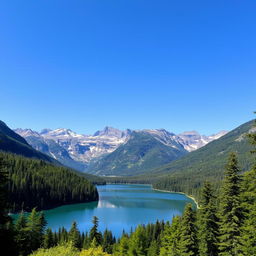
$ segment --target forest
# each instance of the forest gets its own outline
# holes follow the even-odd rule
[[[41,160],[29,159],[17,155],[6,153],[0,153],[0,162],[2,170],[7,175],[8,181],[6,185],[8,190],[9,212],[30,211],[36,206],[38,210],[47,209],[67,204],[74,203],[88,202],[98,200],[98,193],[96,188],[90,181],[67,168],[53,165],[45,162]]]
[[[206,181],[200,191],[199,207],[195,209],[188,203],[182,216],[176,216],[169,222],[157,222],[153,224],[141,225],[129,233],[123,233],[120,239],[116,239],[108,229],[101,233],[98,229],[98,217],[93,217],[93,227],[84,234],[79,231],[75,222],[69,231],[62,228],[56,232],[46,228],[46,221],[42,212],[37,212],[35,208],[28,216],[21,214],[17,221],[13,222],[8,213],[8,205],[6,185],[8,181],[3,160],[1,166],[0,203],[1,201],[0,224],[0,238],[2,249],[8,251],[7,255],[32,256],[53,256],[57,255],[74,256],[98,255],[131,256],[135,255],[146,256],[238,256],[249,256],[256,255],[256,136],[255,132],[248,135],[254,148],[252,152],[254,159],[251,170],[242,173],[239,167],[237,153],[230,153],[221,187],[217,193],[210,182]]]

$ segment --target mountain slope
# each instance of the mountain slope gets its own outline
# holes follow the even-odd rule
[[[30,145],[37,150],[51,157],[52,157],[60,162],[64,165],[77,170],[84,171],[87,165],[81,162],[73,160],[67,150],[52,139],[46,139],[38,133],[29,129],[16,129],[15,131],[21,135],[26,138],[26,140],[29,144]]]
[[[15,212],[23,210],[30,211],[35,207],[39,210],[51,208],[66,204],[86,202],[94,201],[98,200],[98,193],[96,188],[90,181],[78,174],[67,168],[50,164],[40,160],[26,158],[12,154],[0,152],[0,160],[1,166],[7,167],[6,169],[9,173],[8,188],[10,211]]]
[[[50,157],[36,150],[27,143],[26,140],[16,133],[9,128],[4,122],[0,121],[0,151],[2,151],[16,154],[31,158],[35,158],[46,161],[54,163],[58,163],[59,162]]]
[[[208,180],[214,183],[216,187],[218,187],[223,176],[224,171],[229,152],[236,152],[238,155],[239,163],[243,171],[251,169],[252,157],[250,153],[251,147],[246,137],[246,133],[251,132],[255,132],[254,121],[249,121],[228,133],[222,137],[209,143],[205,146],[171,163],[154,170],[149,174],[156,177],[162,177],[159,181],[154,184],[154,188],[163,189],[174,191],[180,191],[195,195],[198,191],[197,187],[201,187],[204,180]]]
[[[160,138],[145,131],[134,131],[130,136],[128,141],[124,144],[120,145],[116,150],[109,154],[104,156],[96,161],[91,163],[88,168],[88,172],[98,175],[103,175],[126,176],[135,175],[139,174],[144,173],[158,166],[162,165],[180,157],[186,154],[187,152],[182,145],[178,143],[174,140],[169,139],[169,141],[164,144],[163,141],[160,141]]]

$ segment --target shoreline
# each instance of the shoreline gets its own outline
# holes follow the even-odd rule
[[[189,195],[183,192],[170,191],[166,190],[157,189],[153,188],[153,185],[148,183],[106,183],[106,185],[147,185],[151,186],[152,190],[168,193],[175,193],[184,195],[189,198],[193,200],[193,201],[196,205],[196,208],[199,209],[200,209],[199,204],[196,200],[192,195]]]
[[[162,190],[153,188],[153,187],[152,185],[152,190],[163,192],[168,193],[173,193],[185,195],[187,197],[193,200],[196,205],[197,209],[200,209],[199,205],[195,198],[193,196],[189,195],[185,194],[187,193],[182,192],[170,191],[166,190]]]

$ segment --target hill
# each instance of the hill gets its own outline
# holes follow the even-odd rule
[[[42,160],[53,163],[58,164],[58,161],[49,156],[42,153],[36,150],[27,143],[25,139],[16,133],[7,126],[4,122],[0,121],[0,151],[12,153],[26,157],[30,158],[34,158]]]
[[[96,187],[87,179],[67,168],[53,165],[40,160],[30,159],[15,155],[0,152],[0,168],[3,168],[8,174],[9,180],[7,186],[8,188],[10,211],[15,212],[22,210],[29,211],[35,207],[39,210],[53,208],[61,205],[86,202],[98,200],[98,193]]]
[[[246,134],[250,132],[255,132],[254,121],[250,121],[233,130],[220,138],[211,142],[205,146],[179,159],[152,171],[150,175],[155,178],[160,178],[153,184],[154,188],[173,191],[179,191],[198,196],[198,188],[200,188],[205,180],[207,180],[214,183],[216,188],[218,189],[222,179],[229,152],[236,152],[238,155],[239,162],[242,172],[250,169],[252,161],[252,155],[250,154],[251,146],[248,141]]]

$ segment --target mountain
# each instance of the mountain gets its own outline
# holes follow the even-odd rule
[[[27,142],[34,148],[39,151],[52,157],[60,162],[64,165],[72,168],[78,170],[84,171],[87,165],[81,162],[73,160],[66,149],[57,143],[55,140],[51,139],[47,139],[45,138],[40,134],[30,129],[16,129],[15,131],[26,139]]]
[[[65,165],[76,169],[81,171],[85,171],[89,162],[93,159],[98,157],[104,154],[110,153],[116,149],[120,144],[124,143],[131,132],[130,130],[123,131],[110,127],[105,127],[102,131],[98,131],[93,135],[86,135],[78,134],[69,129],[61,128],[53,130],[49,129],[43,129],[40,133],[33,131],[29,129],[16,129],[15,131],[25,138],[29,144],[38,150],[53,157]]]
[[[222,131],[216,134],[210,135],[211,136],[200,135],[198,132],[194,131],[188,131],[180,134],[177,136],[181,139],[180,142],[184,147],[184,148],[190,152],[198,149],[204,146],[210,142],[217,139],[221,137],[227,133],[227,131]]]
[[[26,140],[18,134],[16,133],[12,130],[2,121],[0,121],[0,151],[12,153],[19,155],[20,155],[31,158],[35,158],[49,162],[58,164],[58,161],[55,160],[49,156],[46,155],[36,150],[28,144]]]
[[[154,185],[155,188],[176,191],[180,191],[195,195],[198,193],[198,189],[202,184],[204,180],[208,180],[214,183],[216,187],[219,187],[221,179],[222,179],[226,163],[230,152],[235,152],[238,154],[239,164],[243,171],[250,169],[252,161],[252,155],[250,154],[251,146],[247,140],[246,133],[255,132],[254,121],[249,121],[217,139],[209,143],[203,147],[186,155],[181,158],[154,170],[149,174],[151,175],[160,178]]]
[[[101,173],[97,168],[102,165],[105,156],[112,153],[120,146],[125,144],[131,138],[132,130],[128,129],[123,131],[108,126],[101,130],[97,131],[92,135],[88,135],[78,134],[70,129],[62,128],[53,130],[49,129],[44,129],[40,132],[33,131],[30,129],[16,129],[15,132],[24,137],[31,146],[40,151],[52,157],[65,165],[81,171],[87,171],[89,165],[89,171],[94,173],[93,167],[95,168]],[[219,135],[209,136],[205,136],[197,133],[192,136],[190,131],[180,135],[176,135],[163,129],[154,129],[156,130],[145,129],[137,132],[147,133],[164,145],[171,148],[175,143],[180,146],[184,146],[182,150],[191,151],[196,149],[206,144]],[[165,160],[155,162],[162,164],[166,163],[170,160],[177,159],[167,156]],[[143,139],[140,143],[147,143]],[[139,152],[137,158],[141,157]],[[147,145],[142,145],[143,147]]]
[[[183,146],[170,136],[174,136],[173,135],[164,130],[158,130],[150,131],[144,130],[146,131],[133,131],[126,143],[122,144],[113,152],[104,156],[96,161],[91,163],[88,168],[88,172],[98,175],[129,176],[144,173],[158,166],[162,165],[180,157],[187,153]]]

